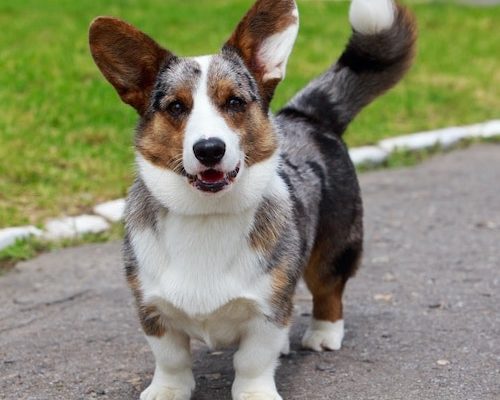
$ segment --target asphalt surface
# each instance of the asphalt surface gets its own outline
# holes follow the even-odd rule
[[[308,296],[302,289],[297,296],[297,315],[293,331],[291,355],[282,359],[277,375],[278,388],[285,399],[350,399],[357,400],[382,399],[499,400],[500,393],[500,145],[489,144],[437,156],[414,168],[366,173],[361,178],[366,210],[366,251],[362,269],[347,287],[345,314],[347,330],[343,349],[321,354],[300,350],[300,337],[306,327],[311,304]],[[14,271],[0,278],[0,399],[137,399],[141,390],[149,384],[153,370],[153,359],[140,330],[122,272],[119,242],[64,250],[18,265]],[[231,351],[211,353],[201,345],[196,345],[194,355],[197,384],[195,399],[229,399],[232,375]]]

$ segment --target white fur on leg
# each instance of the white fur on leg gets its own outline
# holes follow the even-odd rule
[[[170,331],[161,338],[151,337],[147,337],[148,341],[156,359],[156,366],[154,376],[150,386],[141,393],[140,400],[190,400],[191,393],[195,386],[194,378],[191,369],[191,358],[189,346],[189,338],[185,335]]]
[[[283,348],[288,338],[288,328],[281,328],[264,319],[257,318],[249,323],[247,330],[241,341],[239,350],[234,355],[235,378],[232,389],[233,400],[282,400],[276,389],[274,378],[274,372],[277,365],[280,352]]]
[[[283,343],[280,351],[281,355],[288,355],[290,352],[290,338],[289,334],[290,326],[285,328],[286,330],[286,334],[283,340]]]
[[[352,0],[349,15],[350,22],[355,31],[360,33],[369,35],[378,33],[389,28],[393,25],[395,17],[395,6],[392,0]]]
[[[281,349],[280,353],[283,355],[288,355],[290,352],[290,340],[288,335],[288,333],[285,341]]]
[[[316,351],[331,350],[340,350],[344,334],[344,320],[339,320],[334,322],[317,320],[313,318],[302,340],[302,346]]]

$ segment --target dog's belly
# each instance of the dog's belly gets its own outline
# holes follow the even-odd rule
[[[162,314],[167,327],[173,329],[183,332],[190,336],[203,342],[212,349],[237,343],[245,329],[246,325],[251,319],[259,316],[260,312],[259,307],[257,303],[246,299],[234,299],[223,306],[211,314],[199,315],[193,317],[178,309],[168,302],[162,301],[155,302],[158,308]]]

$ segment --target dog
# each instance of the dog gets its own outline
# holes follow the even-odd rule
[[[362,108],[397,83],[411,66],[417,36],[414,17],[406,8],[389,0],[352,0],[349,17],[353,33],[342,55],[333,66],[298,93],[282,110],[272,116],[269,106],[278,83],[285,77],[286,65],[298,32],[299,16],[295,0],[257,0],[218,54],[184,59],[159,46],[153,39],[125,22],[111,17],[99,17],[92,22],[89,33],[90,50],[98,67],[125,103],[135,108],[140,116],[135,137],[137,175],[128,195],[125,220],[124,259],[127,280],[136,300],[140,322],[157,363],[151,384],[140,395],[141,400],[189,400],[196,384],[191,369],[190,339],[197,338],[212,348],[238,344],[234,358],[235,378],[231,389],[234,400],[280,400],[273,376],[281,353],[288,353],[294,289],[302,276],[313,296],[312,320],[302,340],[302,346],[316,351],[340,349],[344,333],[342,297],[347,280],[354,275],[361,258],[363,244],[362,203],[356,173],[341,135]]]

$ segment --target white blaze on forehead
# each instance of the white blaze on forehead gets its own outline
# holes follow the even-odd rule
[[[199,81],[193,94],[193,108],[189,117],[185,132],[183,158],[184,167],[187,172],[194,175],[200,171],[205,169],[196,158],[193,151],[193,145],[200,140],[216,137],[222,140],[226,146],[226,153],[221,164],[223,170],[227,172],[234,170],[238,163],[242,158],[239,142],[239,135],[230,128],[216,107],[213,101],[209,96],[208,85],[209,87],[209,72],[214,56],[203,56],[192,59],[200,65],[201,76]]]

